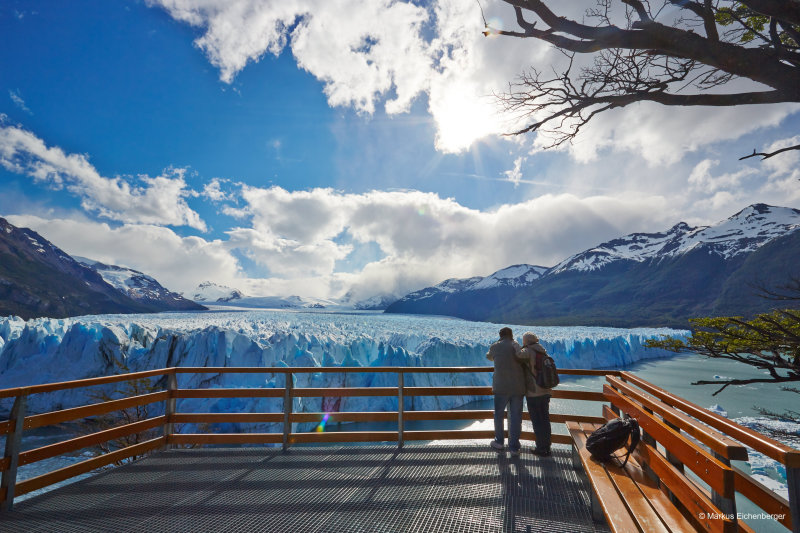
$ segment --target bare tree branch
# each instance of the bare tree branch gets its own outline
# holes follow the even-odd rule
[[[702,380],[691,383],[693,385],[712,385],[721,383],[724,385],[711,395],[715,396],[726,388],[731,385],[743,385],[755,383],[765,383],[788,382],[796,381],[800,380],[800,376],[794,376],[790,376],[774,378],[773,377],[767,378],[739,379],[734,379],[726,381],[714,381]]]
[[[551,78],[544,78],[535,70],[520,77],[507,94],[497,96],[505,109],[520,118],[531,117],[531,121],[509,135],[538,131],[555,133],[553,147],[571,139],[598,113],[639,102],[650,102],[673,106],[724,106],[800,102],[800,43],[797,38],[800,28],[800,2],[769,0],[664,0],[663,4],[686,13],[666,23],[655,20],[666,13],[663,8],[652,11],[650,2],[639,0],[619,0],[625,7],[624,12],[614,14],[612,7],[616,0],[599,0],[596,7],[587,11],[588,21],[595,20],[595,25],[557,15],[550,7],[563,5],[545,0],[503,0],[514,8],[518,30],[495,30],[488,32],[516,38],[533,38],[549,43],[567,54],[589,54],[595,56],[594,64],[572,73],[572,66]],[[746,78],[764,85],[769,89],[743,92],[708,91],[740,78]],[[755,152],[740,159],[760,156],[764,159],[799,147],[789,147],[771,153]],[[721,35],[718,25],[734,26]],[[765,16],[769,21],[768,35],[763,33]],[[702,24],[705,36],[694,31]],[[755,46],[754,39],[760,39],[762,44]]]
[[[787,147],[771,152],[758,152],[754,149],[753,153],[749,155],[738,158],[741,160],[748,159],[754,157],[761,156],[762,160],[770,158],[782,153],[793,150],[800,150],[800,145],[796,145]]]

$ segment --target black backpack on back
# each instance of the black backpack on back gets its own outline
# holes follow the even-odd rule
[[[614,452],[619,449],[624,447],[630,437],[630,443],[622,467],[626,464],[631,453],[634,451],[640,440],[640,430],[638,422],[634,419],[630,418],[617,418],[608,422],[596,430],[587,438],[586,445],[586,449],[591,453],[592,457],[601,462],[606,462],[615,457]]]

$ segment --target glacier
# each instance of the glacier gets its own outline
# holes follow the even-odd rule
[[[176,366],[211,367],[256,367],[489,366],[484,356],[503,325],[442,317],[394,315],[365,312],[338,313],[306,311],[218,311],[144,315],[99,315],[60,319],[39,318],[25,321],[17,317],[0,318],[0,389],[118,374],[121,369],[132,372]],[[620,368],[640,360],[672,356],[669,352],[644,348],[644,340],[664,335],[683,336],[689,332],[662,328],[621,329],[592,327],[528,327],[511,325],[519,339],[527,329],[534,329],[560,368]],[[357,397],[349,398],[296,398],[294,412],[397,410],[397,397]],[[282,374],[204,374],[179,374],[180,388],[225,387],[284,387]],[[281,398],[237,398],[229,399],[183,399],[178,406],[180,412],[281,412]],[[396,373],[364,373],[351,374],[325,373],[294,374],[296,387],[397,386]],[[440,374],[406,373],[405,386],[488,386],[492,380],[490,372]],[[29,412],[43,412],[88,404],[85,389],[72,389],[51,393],[30,395],[28,403]],[[456,408],[476,399],[470,396],[406,397],[405,409],[430,410]],[[119,394],[119,385],[107,385],[105,395]],[[0,402],[0,413],[10,411],[11,399]],[[279,431],[275,427],[265,423],[256,428],[261,431]],[[237,425],[229,425],[221,430],[240,431]]]

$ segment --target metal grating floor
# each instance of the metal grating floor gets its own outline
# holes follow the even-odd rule
[[[569,447],[554,446],[551,458],[539,458],[525,451],[518,459],[494,452],[485,444],[426,445],[343,447],[297,447],[286,453],[270,448],[213,448],[165,451],[18,503],[13,512],[0,517],[0,531],[7,532],[217,532],[437,532],[530,532],[565,533],[609,531],[604,524],[595,524],[590,517],[588,485],[572,468]]]

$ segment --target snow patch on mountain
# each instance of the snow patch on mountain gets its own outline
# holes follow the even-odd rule
[[[394,295],[377,295],[357,302],[353,304],[353,308],[357,310],[383,310],[397,300],[399,298]]]
[[[445,293],[453,293],[477,290],[490,289],[503,286],[514,287],[522,287],[530,284],[548,271],[547,267],[524,264],[520,264],[501,269],[486,277],[478,276],[464,279],[454,278],[448,279],[432,287],[428,287],[407,295],[401,300],[421,300]]]
[[[100,274],[104,281],[122,293],[136,300],[142,301],[147,300],[168,300],[179,301],[183,299],[179,294],[170,291],[165,288],[154,278],[139,271],[125,267],[106,264],[76,255],[74,259],[83,265],[88,267]]]
[[[193,292],[191,299],[197,302],[227,302],[244,298],[244,294],[237,289],[232,288],[214,283],[209,280],[200,284]]]
[[[800,228],[800,210],[790,208],[769,206],[765,204],[753,204],[725,220],[711,226],[692,227],[682,222],[662,233],[634,233],[605,243],[570,257],[553,267],[546,275],[569,271],[593,271],[615,261],[626,260],[640,262],[660,257],[669,257],[684,254],[698,247],[703,246],[727,259],[740,254],[752,252],[773,239],[784,236]]]
[[[519,287],[528,285],[535,280],[542,276],[548,269],[545,267],[522,264],[518,264],[502,269],[490,275],[471,285],[468,290],[476,290],[487,289],[502,286]]]

